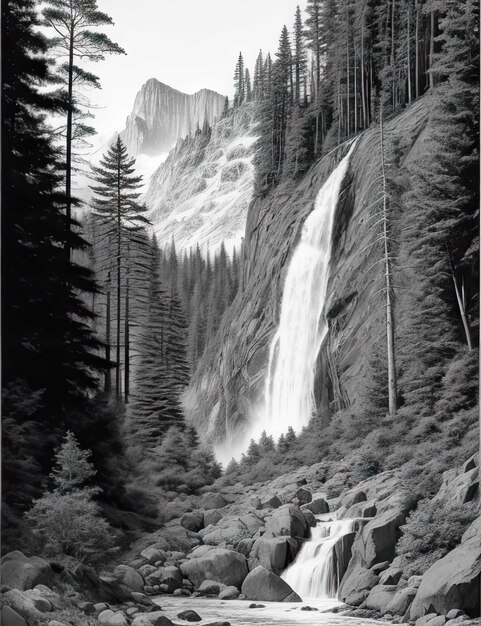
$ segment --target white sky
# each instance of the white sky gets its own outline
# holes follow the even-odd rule
[[[147,79],[154,77],[171,86],[187,93],[192,93],[202,88],[209,88],[231,97],[233,90],[233,77],[236,60],[241,50],[251,74],[259,49],[275,53],[282,27],[285,23],[291,32],[297,3],[304,9],[304,0],[98,0],[99,9],[107,13],[113,18],[115,25],[104,28],[107,35],[126,50],[127,56],[108,56],[105,61],[90,65],[90,69],[100,77],[102,90],[94,90],[89,95],[91,102],[99,107],[92,122],[100,135],[94,143],[102,145],[115,132],[123,129],[127,115],[131,112],[136,93]]]

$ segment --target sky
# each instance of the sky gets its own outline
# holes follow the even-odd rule
[[[192,93],[202,88],[210,88],[230,97],[233,93],[233,76],[238,55],[241,50],[248,68],[252,71],[259,49],[275,54],[281,30],[285,23],[291,31],[297,4],[304,6],[303,0],[98,0],[99,9],[110,15],[114,21],[114,26],[105,27],[104,32],[127,51],[127,56],[107,56],[106,60],[90,65],[89,69],[99,76],[102,88],[91,92],[88,97],[95,106],[93,125],[99,134],[94,150],[109,140],[113,133],[123,129],[127,115],[131,112],[136,94],[146,80],[153,77],[181,91]]]

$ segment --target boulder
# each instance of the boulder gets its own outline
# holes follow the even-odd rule
[[[274,573],[261,566],[258,566],[248,574],[243,583],[241,591],[249,600],[253,600],[285,602],[302,602],[301,598],[296,594],[288,584]]]
[[[28,626],[24,618],[20,615],[12,608],[10,606],[4,605],[1,610],[1,622],[2,626]]]
[[[449,470],[443,473],[443,480],[441,486],[433,500],[447,500],[454,503],[462,504],[470,501],[474,499],[478,493],[479,489],[479,468],[476,466],[466,472],[460,471],[456,469]]]
[[[372,572],[378,575],[382,572],[389,568],[391,562],[387,561],[383,561],[385,562],[378,563],[374,565],[370,568]]]
[[[266,501],[262,503],[262,507],[265,508],[269,507],[272,508],[276,509],[282,506],[282,502],[278,496],[276,495],[272,495],[274,496],[269,497]]]
[[[259,510],[263,508],[262,502],[261,501],[258,496],[254,496],[249,499],[250,506],[256,510]]]
[[[301,508],[304,517],[308,526],[312,528],[316,527],[317,523],[317,521],[314,515],[309,509],[306,509],[302,510]]]
[[[416,596],[411,606],[410,615],[411,619],[417,619],[433,609],[438,613],[445,614],[452,609],[459,609],[465,611],[470,617],[478,617],[480,613],[481,558],[481,536],[469,528],[463,537],[462,543],[444,557],[433,564],[424,574]],[[471,525],[475,530],[479,527],[477,520]]]
[[[464,463],[463,468],[463,472],[466,473],[478,466],[479,466],[479,452],[477,452]]]
[[[377,610],[383,614],[386,608],[394,598],[397,590],[395,585],[377,585],[371,589],[365,601],[364,606],[369,609]]]
[[[245,556],[235,551],[221,548],[214,548],[198,558],[192,558],[181,564],[182,574],[192,582],[197,587],[205,580],[214,580],[229,585],[240,587],[244,579],[247,575],[247,564]]]
[[[181,519],[181,525],[188,530],[196,532],[204,528],[204,513],[201,511],[193,511],[184,514]]]
[[[208,595],[218,595],[221,591],[227,587],[226,585],[217,581],[209,580],[204,580],[200,585],[198,589],[201,592]]]
[[[135,617],[131,623],[131,626],[174,626],[173,622],[164,615],[159,611],[147,613]]]
[[[51,605],[53,609],[57,610],[61,610],[65,608],[66,604],[66,600],[61,596],[48,587],[40,584],[41,585],[36,585],[32,591],[36,593],[40,596],[47,599]]]
[[[213,509],[209,510],[204,513],[204,522],[205,526],[214,525],[216,525],[223,517],[219,510]]]
[[[439,616],[436,614],[438,613],[434,613],[430,612],[432,613],[427,614],[416,621],[416,625],[419,626],[426,626],[427,623],[432,620]]]
[[[314,515],[321,514],[330,513],[329,506],[325,499],[321,498],[316,498],[310,502],[301,506],[302,509],[311,511]]]
[[[197,622],[202,621],[202,619],[199,614],[195,611],[191,609],[190,609],[183,611],[177,615],[178,618],[185,621],[192,622]]]
[[[392,567],[394,568],[389,568],[383,571],[380,576],[379,580],[379,584],[384,585],[397,585],[400,580],[402,576],[402,572],[400,569]]]
[[[147,596],[143,593],[134,591],[133,593],[132,591],[132,600],[138,604],[142,605],[143,606],[155,606],[155,603]]]
[[[38,620],[42,618],[44,612],[38,609],[35,605],[34,601],[29,598],[25,593],[17,589],[11,589],[4,594],[10,605],[16,612],[29,621]]]
[[[114,570],[113,574],[116,579],[117,580],[131,589],[141,592],[145,584],[143,576],[137,571],[131,567],[127,565],[118,565]]]
[[[379,576],[372,571],[361,567],[351,573],[348,579],[343,579],[339,591],[339,598],[343,601],[347,601],[347,598],[364,591],[369,591],[379,583]],[[350,604],[353,602],[348,602]]]
[[[266,521],[266,536],[272,537],[287,536],[303,538],[308,536],[308,527],[302,512],[298,506],[293,504],[286,504],[275,510],[270,518]]]
[[[239,542],[236,547],[236,551],[246,556],[246,558],[249,557],[251,551],[254,543],[254,539],[250,538],[244,538],[239,541]]]
[[[66,626],[66,624],[57,620],[51,620],[48,622],[48,626]]]
[[[225,507],[228,503],[225,499],[221,494],[212,492],[208,492],[200,496],[198,503],[199,508],[207,510],[212,509],[219,509]]]
[[[410,577],[409,578],[407,582],[408,587],[415,588],[415,589],[419,588],[420,585],[422,580],[422,576],[420,575],[414,575]]]
[[[311,502],[313,498],[312,497],[312,492],[307,489],[303,487],[301,487],[295,492],[295,497],[300,505],[307,504]]]
[[[345,496],[341,501],[341,505],[347,509],[351,507],[356,504],[367,501],[367,497],[365,492],[361,490],[357,490],[350,493]]]
[[[252,550],[252,557],[258,559],[260,565],[276,574],[280,574],[290,562],[292,562],[290,547],[288,543],[289,539],[281,537],[275,538],[266,538],[262,537],[256,541]]]
[[[457,609],[451,609],[446,615],[447,620],[450,620],[458,618],[465,615],[464,611]]]
[[[53,610],[53,608],[49,600],[44,597],[37,591],[30,589],[23,591],[24,595],[32,600],[36,609],[43,613],[49,612]]]
[[[363,591],[355,592],[350,593],[344,600],[346,604],[353,606],[360,606],[366,599],[369,594],[368,589]]]
[[[171,593],[175,590],[181,588],[183,584],[183,575],[181,571],[178,567],[174,566],[166,566],[162,571],[159,579],[159,583],[167,587],[167,592]]]
[[[408,610],[417,592],[417,589],[412,587],[406,587],[402,589],[397,591],[396,592],[393,598],[385,608],[383,612],[385,613],[389,613],[396,615],[404,616]]]
[[[240,593],[236,586],[227,586],[219,593],[218,598],[222,600],[225,600],[236,599],[239,597]]]
[[[54,573],[48,562],[39,557],[28,557],[19,551],[13,551],[4,555],[1,560],[1,576],[2,584],[7,585],[12,588],[21,590],[30,589],[39,584],[48,586],[52,584],[54,580]]]
[[[150,565],[154,565],[160,561],[165,562],[165,553],[151,546],[143,550],[140,554],[143,558],[147,560]]]

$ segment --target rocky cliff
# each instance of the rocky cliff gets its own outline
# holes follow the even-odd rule
[[[264,198],[256,197],[250,206],[247,219],[243,264],[243,285],[232,306],[225,316],[218,335],[206,351],[186,397],[186,407],[191,418],[210,441],[225,441],[230,450],[240,431],[246,430],[250,421],[254,421],[262,401],[264,380],[270,342],[278,322],[283,284],[288,263],[306,217],[313,208],[316,196],[323,183],[345,153],[348,146],[341,147],[315,164],[297,185],[283,184]],[[330,409],[354,404],[363,383],[363,375],[373,344],[383,331],[383,325],[378,322],[383,310],[375,296],[379,289],[380,273],[367,270],[376,259],[373,254],[365,254],[372,237],[371,225],[368,219],[372,204],[377,198],[380,167],[380,129],[372,128],[359,137],[341,193],[334,224],[333,245],[326,311],[329,323],[329,333],[320,351],[315,392],[318,413],[327,418]],[[423,154],[423,132],[429,116],[429,102],[425,99],[419,101],[385,124],[386,141],[397,149],[396,173],[401,180],[410,160]],[[403,311],[402,292],[397,310]]]
[[[214,124],[210,130],[206,130],[184,140],[179,140],[167,159],[154,173],[144,200],[150,210],[149,217],[153,224],[160,246],[169,243],[173,236],[178,248],[187,249],[198,245],[203,249],[216,250],[223,241],[227,248],[239,247],[244,234],[248,206],[252,198],[254,178],[253,160],[256,140],[252,106],[247,105],[234,111]]]
[[[179,138],[184,137],[190,133],[194,133],[197,127],[202,128],[205,121],[211,126],[220,116],[224,106],[224,96],[208,89],[203,89],[191,95],[183,93],[153,78],[143,85],[136,96],[132,113],[128,116],[125,128],[120,135],[132,155],[147,154],[152,155],[169,152]]]

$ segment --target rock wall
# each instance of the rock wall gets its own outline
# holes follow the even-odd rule
[[[191,419],[209,441],[233,441],[254,417],[262,397],[269,345],[278,321],[285,272],[305,219],[312,209],[318,190],[347,150],[342,146],[317,162],[296,186],[283,184],[264,198],[256,197],[249,208],[245,236],[242,289],[225,315],[217,336],[206,351],[185,398],[186,409]],[[378,194],[376,183],[380,169],[380,134],[378,128],[371,128],[359,137],[341,194],[335,221],[333,237],[333,253],[328,290],[327,305],[330,332],[320,351],[315,391],[318,413],[328,420],[329,409],[355,403],[372,344],[383,331],[380,321],[381,309],[374,297],[379,288],[380,275],[371,271],[367,280],[367,270],[377,258],[367,247],[372,238],[372,230],[368,218]],[[386,141],[395,146],[399,157],[398,175],[402,173],[410,159],[421,154],[423,149],[423,131],[429,116],[429,103],[426,98],[418,101],[398,116],[385,124]]]

